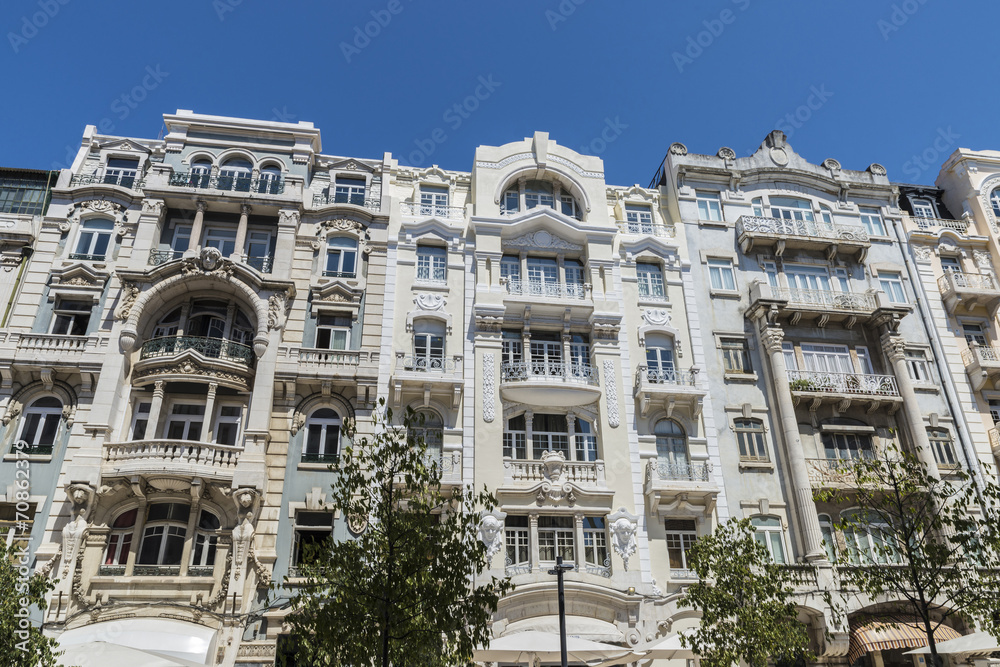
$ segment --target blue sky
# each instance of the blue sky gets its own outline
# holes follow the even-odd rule
[[[1000,3],[935,0],[843,0],[832,2],[769,0],[710,0],[695,2],[609,2],[605,0],[357,0],[350,2],[231,0],[175,0],[167,4],[116,0],[2,0],[0,57],[6,85],[0,112],[0,165],[39,168],[67,166],[86,124],[101,124],[112,134],[158,137],[163,113],[182,108],[212,114],[312,122],[322,130],[324,153],[378,158],[387,150],[406,164],[469,170],[478,144],[506,144],[542,130],[558,143],[603,157],[609,183],[647,185],[671,142],[681,141],[693,152],[714,154],[722,145],[748,155],[776,127],[785,131],[793,148],[815,164],[830,156],[853,170],[881,162],[893,180],[931,184],[943,159],[956,148],[1000,149],[993,44]]]

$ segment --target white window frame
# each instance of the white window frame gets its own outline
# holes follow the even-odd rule
[[[112,522],[107,542],[102,559],[102,566],[123,566],[127,564],[128,555],[132,550],[135,526],[135,522],[138,518],[138,512],[135,507],[118,514]],[[137,512],[131,524],[127,526],[114,527],[118,520],[125,515],[133,511]],[[124,549],[127,543],[128,548]]]
[[[327,249],[323,273],[324,276],[348,278],[356,278],[358,268],[358,241],[355,237],[335,236],[327,238]],[[351,270],[344,269],[349,264],[353,266]],[[345,261],[350,256],[350,262]]]
[[[228,446],[239,446],[244,414],[244,405],[237,402],[221,402],[216,405],[214,419],[212,423],[212,443],[221,444]],[[222,443],[219,439],[220,425],[227,424],[235,426],[235,434],[233,443]],[[224,415],[222,411],[236,408],[237,414]]]
[[[446,218],[449,217],[449,188],[446,186],[441,186],[428,184],[421,186],[420,193],[420,215]]]
[[[38,447],[52,447],[53,451],[59,438],[62,414],[64,407],[61,402],[59,406],[40,406],[36,403],[50,396],[37,397],[24,411],[16,441],[23,441],[33,448]],[[45,434],[46,427],[54,423],[51,442],[41,442],[40,438]],[[32,429],[29,424],[37,414],[38,418]],[[30,428],[32,432],[28,432]]]
[[[696,191],[696,197],[699,214],[699,220],[706,221],[720,222],[723,220],[721,198],[719,192],[713,191]]]
[[[170,401],[163,426],[162,439],[173,439],[192,442],[201,442],[201,435],[204,431],[204,422],[209,416],[205,414],[206,400],[194,397],[190,398],[178,398]],[[193,424],[200,423],[198,437],[192,441],[187,438],[170,438],[169,434],[172,423],[184,423],[184,435],[188,436],[192,435],[191,430]],[[199,407],[203,410],[201,414],[175,414],[174,410],[181,405]],[[200,422],[194,421],[200,417]]]
[[[711,292],[726,292],[731,293],[739,290],[735,272],[734,263],[732,259],[723,257],[709,257],[706,262],[709,275]],[[728,275],[728,281],[725,279]],[[731,283],[730,287],[727,283]]]
[[[236,244],[237,230],[232,228],[216,227],[209,227],[205,229],[202,247],[206,248],[211,247],[217,248],[224,257],[228,257],[236,252]]]
[[[653,224],[652,210],[650,206],[637,204],[625,204],[625,210],[627,229],[628,233],[641,233],[652,234],[654,229]]]
[[[75,251],[70,258],[96,261],[105,259],[111,247],[111,242],[114,231],[114,221],[102,218],[92,218],[81,222]],[[103,251],[97,252],[98,248],[102,245],[103,240]]]
[[[785,543],[784,530],[782,526],[782,521],[779,517],[771,516],[755,516],[750,518],[755,531],[755,540],[766,548],[773,562],[780,564],[787,564],[787,551]]]
[[[74,299],[64,299],[58,296],[53,311],[53,315],[50,332],[55,335],[86,336],[90,326],[93,304],[82,300]],[[71,308],[66,304],[78,304],[83,307]]]
[[[583,519],[583,538],[584,562],[590,565],[600,567],[610,567],[610,562],[607,534],[607,523],[604,517],[594,516],[588,516]],[[600,522],[600,525],[588,525],[588,521],[595,523]]]
[[[733,421],[733,430],[736,435],[740,458],[740,462],[765,463],[770,462],[766,436],[766,428],[763,420],[755,417],[735,417]]]
[[[885,221],[878,207],[865,207],[861,206],[859,209],[861,223],[870,236],[883,237],[887,235],[887,229]]]
[[[530,539],[530,518],[518,516],[508,516],[504,528],[505,566],[521,569],[525,572],[529,571],[532,560],[532,553]],[[512,518],[523,519],[524,525],[512,525]],[[515,558],[510,558],[512,553]]]
[[[681,529],[677,527],[669,527],[668,525],[672,520],[667,518],[664,522],[665,534],[665,540],[667,551],[667,563],[671,571],[672,576],[685,576],[689,573],[688,552],[698,538],[696,523],[692,520],[684,519],[679,519],[675,521],[690,521],[691,527],[687,529]],[[676,568],[671,556],[671,552],[680,550],[680,564]]]
[[[362,206],[366,197],[367,183],[365,178],[361,176],[353,176],[341,175],[334,178],[333,188],[334,190],[334,202],[339,203],[345,203]]]
[[[190,566],[201,567],[214,566],[217,552],[218,539],[221,533],[221,520],[215,513],[204,509],[200,509],[198,519],[195,525],[189,564]],[[207,514],[214,518],[219,524],[219,528],[209,529],[201,527],[201,514]]]
[[[918,219],[935,219],[938,217],[936,214],[934,205],[932,201],[928,199],[913,199],[911,202],[914,217]]]
[[[333,534],[334,516],[334,512],[325,512],[321,510],[297,510],[293,520],[293,547],[291,555],[291,567],[294,569],[302,565],[300,561],[302,556],[302,543],[301,539],[302,533],[324,533],[327,540]],[[326,524],[321,525],[299,524],[300,513],[319,514],[329,514],[330,522],[328,527]]]
[[[149,439],[150,429],[151,425],[155,433],[155,424],[149,425],[149,419],[151,411],[152,397],[147,400],[140,399],[136,401],[129,430],[130,440],[142,440]],[[142,425],[142,433],[141,437],[136,437],[137,426]]]
[[[576,564],[576,549],[574,521],[573,517],[555,516],[539,516],[538,538],[539,542],[538,547],[539,563],[555,563],[557,556],[562,555],[564,564]],[[561,526],[542,526],[543,519],[569,519],[569,527]],[[552,551],[553,558],[549,559],[542,556],[543,548]],[[564,555],[568,552],[569,556]]]
[[[317,316],[315,344],[316,349],[341,351],[350,349],[351,340],[352,318],[350,314],[325,313],[321,311]],[[321,340],[325,336],[327,340]]]
[[[416,252],[416,280],[421,283],[442,284],[447,284],[447,273],[448,253],[447,249],[439,246],[423,245],[418,245]]]
[[[908,303],[902,277],[902,273],[897,271],[879,271],[878,276],[880,287],[891,303],[904,304]]]
[[[639,299],[644,300],[667,301],[666,286],[661,265],[650,262],[636,262],[636,271]]]
[[[336,410],[325,406],[316,408],[310,414],[303,429],[302,452],[303,456],[312,455],[319,456],[321,461],[332,457],[339,456],[343,434],[343,419]],[[318,432],[318,452],[307,452],[312,432]],[[336,415],[335,417],[315,416],[322,410],[331,410]],[[330,436],[330,430],[336,428],[336,437],[333,443],[328,443]],[[331,445],[335,451],[328,451]]]

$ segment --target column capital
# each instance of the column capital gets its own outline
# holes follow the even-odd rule
[[[204,213],[207,209],[208,205],[206,201],[199,198],[196,202],[196,210],[200,213]]]
[[[157,380],[154,384],[154,396],[158,394],[162,398],[164,391],[165,381],[161,380]]]
[[[247,216],[251,214],[253,209],[251,205],[247,203],[243,203],[240,207],[240,211],[241,215]]]
[[[905,360],[906,341],[899,334],[887,332],[881,336],[880,341],[884,351],[891,361],[894,362]]]
[[[761,330],[760,335],[761,342],[767,352],[771,354],[782,351],[782,345],[784,336],[784,332],[780,327],[769,326]]]

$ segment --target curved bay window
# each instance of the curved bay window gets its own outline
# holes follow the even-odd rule
[[[522,414],[508,419],[503,437],[503,457],[518,459],[527,459],[527,443],[531,441],[531,454],[533,459],[541,459],[548,451],[561,453],[567,460],[582,461],[596,461],[598,457],[597,436],[594,426],[591,422],[573,415],[536,413],[530,416]]]
[[[116,570],[118,574],[124,574],[124,567],[127,563],[128,557],[131,550],[134,528],[137,516],[137,509],[132,509],[120,514],[112,523],[102,567],[102,574],[110,574]]]
[[[575,198],[568,192],[564,192],[560,183],[537,180],[524,180],[519,182],[505,191],[502,201],[501,215],[509,215],[538,207],[546,207],[559,211],[565,215],[578,219],[582,219],[582,208]]]
[[[50,396],[37,399],[25,410],[18,436],[15,441],[24,441],[27,445],[26,453],[40,455],[52,455],[63,409],[63,404],[57,397]]]
[[[306,424],[305,441],[302,456],[302,462],[311,463],[331,463],[336,462],[339,456],[340,433],[342,422],[340,416],[331,408],[321,408],[314,411],[309,417]]]
[[[206,357],[235,361],[249,365],[255,359],[251,347],[255,329],[253,322],[238,305],[224,301],[209,299],[195,299],[170,311],[159,320],[152,330],[152,337],[142,345],[141,359],[172,355],[190,349]]]

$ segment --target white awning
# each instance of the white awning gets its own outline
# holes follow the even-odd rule
[[[58,637],[60,648],[65,649],[82,645],[101,644],[95,647],[110,651],[110,646],[115,645],[179,659],[200,665],[206,665],[213,650],[216,631],[198,624],[169,619],[147,618],[129,618],[98,623],[68,630]],[[90,661],[92,664],[110,667],[115,663]],[[134,660],[123,665],[134,667],[138,664]]]
[[[624,634],[614,625],[608,622],[593,618],[571,615],[566,615],[567,636],[578,637],[592,641],[611,643],[624,643]],[[521,632],[532,630],[560,635],[558,615],[543,615],[520,620],[507,625],[502,636],[508,636]]]

